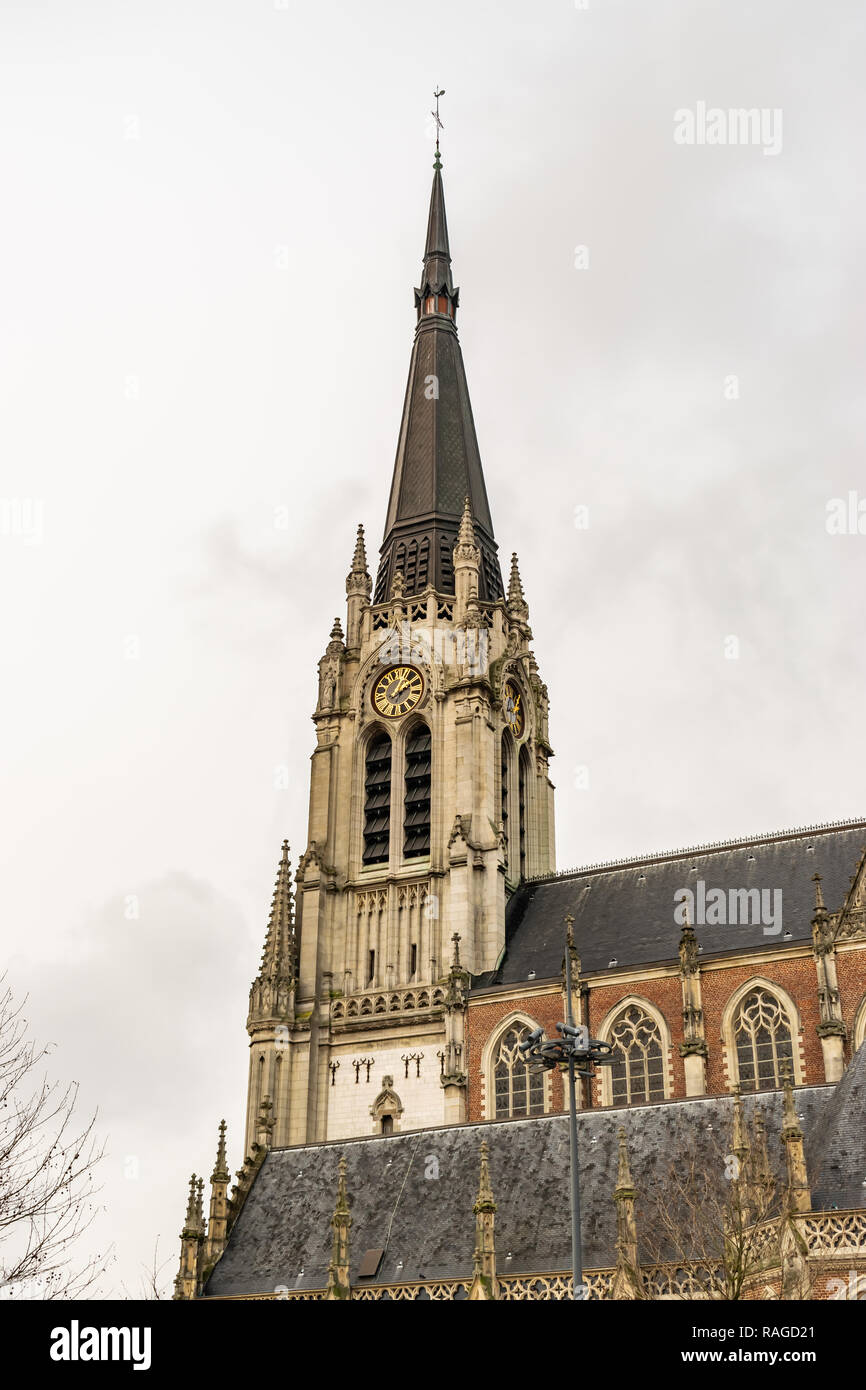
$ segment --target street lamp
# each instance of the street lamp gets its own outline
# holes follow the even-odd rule
[[[613,1064],[612,1046],[597,1039],[590,1038],[588,1027],[574,1024],[572,1002],[571,955],[573,947],[573,916],[566,917],[567,928],[565,962],[566,984],[566,1022],[555,1025],[560,1037],[556,1039],[545,1039],[543,1027],[536,1028],[519,1046],[529,1065],[536,1069],[551,1069],[558,1066],[568,1071],[571,1192],[572,1256],[572,1298],[578,1300],[584,1296],[582,1269],[579,1174],[579,1158],[575,1077],[593,1078],[595,1065]]]

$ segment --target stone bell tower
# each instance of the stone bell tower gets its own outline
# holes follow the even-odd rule
[[[336,618],[319,664],[307,843],[298,865],[293,905],[279,879],[269,936],[272,974],[258,977],[251,1000],[250,1126],[266,1093],[273,1104],[274,1144],[299,1143],[461,1121],[465,1116],[466,1070],[464,1019],[470,979],[495,968],[505,947],[505,901],[522,880],[554,869],[553,788],[548,776],[548,697],[530,646],[532,634],[516,556],[512,556],[508,586],[503,583],[456,325],[459,291],[453,284],[440,158],[437,150],[420,287],[414,293],[417,322],[375,589],[369,572],[363,528],[359,526],[347,581],[346,628]]]

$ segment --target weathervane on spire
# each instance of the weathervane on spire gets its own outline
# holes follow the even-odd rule
[[[439,99],[444,93],[444,89],[438,89],[438,85],[434,92],[436,103],[435,111],[431,111],[435,124],[436,144],[434,169],[441,169],[439,138],[439,131],[444,128],[439,116]]]

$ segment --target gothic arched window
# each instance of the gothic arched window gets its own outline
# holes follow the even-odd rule
[[[365,865],[387,862],[389,857],[392,742],[386,733],[373,739],[367,750],[365,766],[364,837],[363,861]]]
[[[662,1037],[658,1024],[645,1009],[636,1004],[629,1004],[613,1022],[608,1031],[607,1041],[611,1044],[615,1060],[609,1068],[612,1104],[617,1105],[640,1103],[665,1098],[665,1064]]]
[[[410,733],[406,741],[405,752],[404,844],[403,851],[405,858],[425,856],[430,854],[431,764],[431,732],[425,724],[419,724]]]
[[[736,1051],[738,1079],[742,1089],[756,1092],[781,1086],[786,1068],[793,1074],[793,1049],[790,1023],[786,1011],[778,998],[767,989],[759,987],[747,993],[738,1006],[733,1024],[733,1034]]]
[[[495,1055],[493,1074],[495,1101],[495,1119],[535,1115],[544,1114],[544,1072],[528,1069],[524,1056],[519,1050],[519,1044],[528,1037],[531,1030],[527,1025],[515,1025],[508,1030],[501,1039]]]

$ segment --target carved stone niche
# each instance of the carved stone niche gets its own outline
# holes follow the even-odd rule
[[[373,1132],[385,1135],[398,1132],[400,1127],[400,1121],[404,1108],[399,1097],[393,1088],[393,1076],[385,1075],[382,1080],[382,1089],[371,1106],[370,1113],[373,1119]]]

